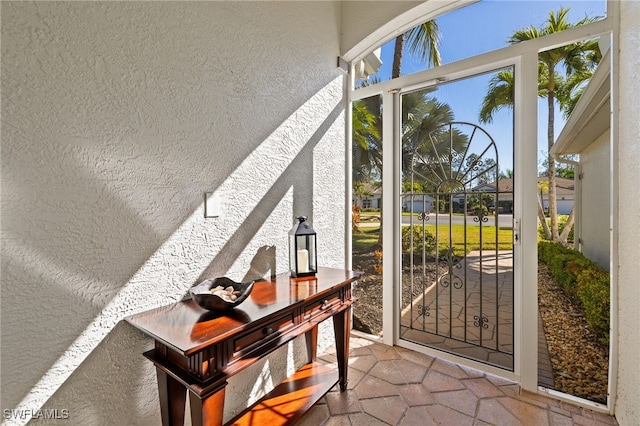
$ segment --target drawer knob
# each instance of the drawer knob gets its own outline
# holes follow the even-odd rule
[[[274,330],[273,329],[272,327],[267,327],[263,329],[263,334],[267,335],[272,334]]]
[[[329,302],[328,300],[324,300],[322,303],[322,305],[320,307],[321,310],[327,309],[329,306]]]

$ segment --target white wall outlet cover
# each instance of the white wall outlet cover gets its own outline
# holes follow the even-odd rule
[[[205,204],[204,217],[207,218],[219,217],[221,214],[221,206],[222,202],[220,194],[213,192],[205,192]]]

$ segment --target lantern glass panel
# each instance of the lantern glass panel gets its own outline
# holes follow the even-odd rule
[[[316,250],[316,236],[314,235],[310,235],[308,239],[309,261],[309,266],[310,272],[316,273],[317,271],[317,266],[316,261],[317,257]]]
[[[317,274],[317,256],[316,235],[312,228],[305,221],[307,217],[298,217],[299,223],[295,225],[289,234],[289,252],[290,272],[293,277],[297,277],[313,275]]]

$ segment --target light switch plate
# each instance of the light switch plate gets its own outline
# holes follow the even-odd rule
[[[212,218],[219,217],[221,213],[221,195],[214,192],[205,192],[205,201],[204,218]]]

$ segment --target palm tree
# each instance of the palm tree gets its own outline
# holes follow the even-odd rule
[[[431,188],[428,181],[433,173],[429,171],[428,164],[438,160],[438,155],[445,156],[446,152],[436,152],[432,151],[431,139],[439,135],[434,134],[445,124],[454,120],[454,113],[448,104],[439,101],[434,97],[428,95],[436,89],[428,88],[423,90],[404,94],[402,98],[402,167],[403,173],[409,172],[412,168],[416,168],[424,181],[422,184],[424,188]],[[455,138],[455,146],[460,150],[464,149],[463,144],[467,142],[467,138]],[[444,144],[438,146],[443,148]]]
[[[554,142],[554,105],[557,100],[565,115],[570,114],[576,99],[580,94],[586,80],[590,78],[601,57],[596,40],[589,40],[549,50],[539,54],[538,95],[547,99],[548,113],[547,133],[549,174],[549,212],[551,225],[549,239],[559,241],[556,194],[556,163],[550,153]],[[497,74],[491,81],[480,112],[480,122],[492,122],[492,114],[504,107],[513,107],[513,72],[504,71]],[[576,23],[571,23],[566,19],[569,9],[561,8],[556,12],[551,11],[545,24],[539,28],[532,26],[515,31],[508,41],[513,44],[541,37],[595,21],[599,18],[584,18]],[[565,76],[557,70],[564,65]]]
[[[435,20],[431,20],[419,25],[396,37],[394,49],[394,55],[391,78],[398,78],[401,74],[402,57],[404,52],[405,42],[409,44],[409,51],[423,61],[433,66],[440,66],[441,60],[439,49],[439,29]]]
[[[547,240],[551,240],[551,232],[547,221],[544,212],[543,203],[543,199],[544,193],[548,193],[549,183],[548,181],[538,181],[538,207],[537,209],[538,219],[543,229],[543,231]]]
[[[371,180],[373,176],[381,170],[382,160],[380,117],[380,103],[372,99],[361,99],[353,102],[352,147],[353,164],[352,168],[353,182],[367,182]]]

